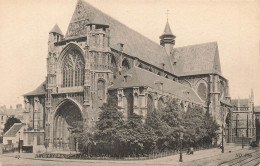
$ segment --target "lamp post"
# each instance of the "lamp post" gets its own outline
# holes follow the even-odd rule
[[[242,148],[244,148],[243,137],[244,139],[244,134],[242,134]]]
[[[238,137],[238,114],[236,114],[236,137]]]
[[[223,133],[224,127],[222,122],[222,153],[224,153],[224,131]]]
[[[182,145],[183,133],[184,132],[180,131],[180,155],[179,162],[183,162],[182,155]]]
[[[18,150],[20,154],[20,131],[17,133],[19,133],[18,146]]]

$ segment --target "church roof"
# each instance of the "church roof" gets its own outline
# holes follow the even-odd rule
[[[202,101],[195,91],[191,88],[186,86],[179,83],[163,77],[141,68],[137,67],[133,67],[124,74],[120,76],[115,80],[114,79],[114,84],[109,88],[110,90],[115,89],[122,88],[141,87],[141,86],[145,87],[149,87],[154,89],[158,89],[160,90],[157,83],[162,84],[162,90],[167,92],[181,99],[191,101],[201,104],[203,103]],[[124,80],[124,77],[127,77],[127,81]]]
[[[63,36],[64,36],[62,32],[57,24],[55,24],[55,25],[49,33],[57,33]]]
[[[31,96],[42,95],[46,94],[46,87],[45,89],[46,85],[46,79],[43,83],[42,82],[40,86],[39,86],[34,90],[30,92],[23,95],[24,96]]]
[[[14,123],[14,125],[5,133],[4,137],[16,137],[16,135],[20,130],[23,126],[25,124],[19,123]]]
[[[190,75],[207,74],[215,73],[221,75],[221,69],[219,56],[217,43],[215,42],[209,42],[211,43],[206,43],[202,44],[187,46],[183,47],[175,48],[172,55],[171,54],[172,62],[177,62],[174,66],[174,71],[177,76],[186,76]]]
[[[254,112],[260,113],[260,106],[255,106]]]
[[[240,103],[240,107],[245,107],[243,106],[248,107],[249,106],[248,103],[249,103],[249,99],[232,99],[231,101],[231,105],[234,106],[238,107],[238,101]]]
[[[164,70],[173,73],[173,69],[168,56],[163,46],[160,45],[151,40],[137,32],[104,13],[92,6],[88,3],[82,0],[78,0],[76,7],[68,28],[65,39],[69,39],[79,37],[86,36],[87,32],[87,28],[85,25],[95,22],[102,23],[109,26],[110,32],[110,46],[114,49],[118,49],[112,47],[119,43],[123,43],[124,47],[123,52],[131,56],[136,57],[153,65],[157,67],[162,68],[162,64],[164,64]]]

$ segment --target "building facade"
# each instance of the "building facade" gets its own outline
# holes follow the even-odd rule
[[[236,99],[232,99],[231,104],[232,102],[233,108],[233,116],[232,120],[233,126],[233,135],[234,139],[238,139],[243,137],[255,140],[256,136],[256,117],[254,103],[254,97],[253,90],[252,90],[250,95],[249,98],[245,99],[239,99],[241,98]]]
[[[179,99],[179,103],[185,111],[189,105],[199,105],[212,115],[221,126],[221,130],[230,131],[231,124],[225,122],[231,110],[228,80],[222,76],[217,46],[216,42],[178,48],[174,48],[176,36],[172,32],[167,20],[164,32],[160,37],[160,45],[154,42],[131,29],[82,0],[78,1],[65,37],[56,24],[50,32],[49,36],[47,62],[47,76],[45,81],[35,90],[24,95],[25,101],[24,123],[26,124],[25,137],[26,144],[32,144],[36,138],[41,146],[47,141],[50,148],[66,150],[73,149],[74,143],[73,132],[77,125],[82,124],[84,129],[91,129],[97,120],[100,108],[107,100],[108,96],[114,96],[126,119],[133,112],[145,117],[163,105],[167,99],[171,97]],[[229,131],[228,136],[232,135]]]

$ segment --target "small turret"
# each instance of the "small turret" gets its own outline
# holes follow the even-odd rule
[[[254,93],[252,88],[251,91],[251,102],[254,103]]]
[[[54,42],[57,42],[62,40],[64,36],[62,32],[57,24],[55,24],[55,25],[49,33],[50,36],[49,37],[53,36]]]
[[[163,33],[160,37],[160,45],[162,45],[165,49],[168,55],[170,56],[171,51],[173,50],[173,46],[175,45],[175,40],[176,36],[172,34],[172,32],[168,22],[168,19]]]
[[[103,17],[96,17],[93,21],[87,24],[87,44],[90,48],[90,50],[102,51],[109,51],[109,26],[106,22]]]

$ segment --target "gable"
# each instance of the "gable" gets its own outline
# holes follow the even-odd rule
[[[216,42],[210,42],[212,43],[207,43],[195,45],[176,48],[174,50],[172,55],[171,56],[172,62],[175,62],[174,69],[176,75],[179,76],[197,75],[202,74],[210,74],[212,73],[221,74],[221,69],[219,56],[218,51],[218,47]]]
[[[169,71],[167,72],[173,73],[172,66],[170,62],[170,58],[167,54],[164,48],[160,45],[156,43],[137,32],[129,28],[125,25],[116,20],[100,11],[89,4],[85,1],[79,0],[77,4],[73,15],[66,34],[66,39],[68,39],[85,36],[87,35],[87,24],[92,23],[99,22],[97,23],[104,22],[101,24],[109,25],[110,33],[110,47],[116,50],[118,50],[117,46],[119,42],[124,44],[124,48],[123,52],[131,56],[136,57],[161,69],[164,63],[164,70]]]

